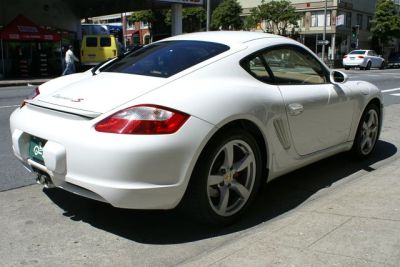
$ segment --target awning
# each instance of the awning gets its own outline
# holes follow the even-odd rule
[[[4,40],[25,41],[60,41],[60,34],[51,32],[40,27],[22,15],[19,15],[0,31],[0,39]]]

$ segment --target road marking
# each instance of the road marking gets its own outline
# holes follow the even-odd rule
[[[400,93],[395,93],[397,94],[392,94],[390,95],[396,96],[400,96]]]
[[[382,93],[390,92],[395,91],[399,91],[400,89],[400,88],[395,88],[391,89],[381,90]]]
[[[7,108],[11,108],[21,106],[19,105],[11,105],[9,106],[0,106],[0,109]]]

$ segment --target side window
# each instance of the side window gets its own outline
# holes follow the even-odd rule
[[[262,56],[271,70],[275,84],[292,84],[296,85],[305,84],[322,84],[327,82],[323,67],[311,54],[301,48],[289,47],[281,47],[263,52]]]
[[[271,78],[269,74],[265,68],[262,58],[258,55],[257,55],[245,61],[242,66],[254,77],[264,82],[271,82]]]

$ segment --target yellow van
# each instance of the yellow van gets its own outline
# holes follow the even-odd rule
[[[81,51],[81,61],[82,65],[92,66],[112,58],[118,56],[119,50],[118,44],[115,36],[111,35],[84,35],[82,40]]]

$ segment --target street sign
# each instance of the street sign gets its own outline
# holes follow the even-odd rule
[[[328,45],[330,42],[327,40],[318,40],[317,43],[319,45]]]

